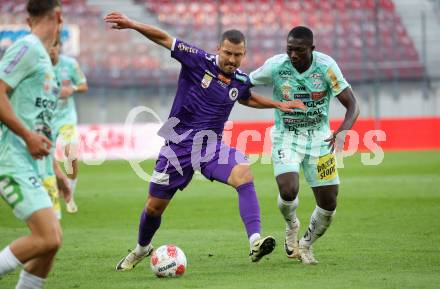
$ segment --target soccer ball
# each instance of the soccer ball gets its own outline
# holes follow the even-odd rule
[[[185,272],[187,264],[186,256],[181,249],[174,245],[163,245],[156,249],[153,253],[150,260],[150,265],[152,270],[157,277],[177,277],[181,276]]]

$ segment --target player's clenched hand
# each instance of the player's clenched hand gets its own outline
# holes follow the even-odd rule
[[[111,12],[105,16],[104,21],[112,24],[112,28],[115,29],[123,29],[132,28],[133,26],[133,21],[125,15],[119,12]]]
[[[292,101],[282,102],[279,105],[279,109],[283,112],[288,113],[293,112],[293,109],[300,109],[304,111],[307,109],[303,102],[299,100],[290,100]]]
[[[50,153],[51,143],[46,137],[37,133],[33,132],[29,132],[29,133],[24,140],[25,140],[28,150],[31,155],[34,159],[40,159],[46,156]]]

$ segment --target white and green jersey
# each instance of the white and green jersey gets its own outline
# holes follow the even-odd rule
[[[303,73],[299,73],[293,66],[287,54],[276,55],[268,59],[263,66],[254,71],[250,75],[250,80],[253,85],[269,85],[273,86],[273,99],[277,101],[302,100],[308,109],[306,112],[296,109],[290,113],[285,113],[275,109],[275,125],[272,131],[273,138],[276,139],[285,134],[290,134],[298,136],[293,142],[294,145],[309,146],[311,142],[316,141],[318,146],[323,146],[322,140],[330,134],[329,121],[329,104],[332,97],[336,96],[349,86],[347,82],[344,78],[336,62],[329,55],[314,51],[312,63],[308,70]]]
[[[77,86],[86,83],[86,79],[84,75],[79,66],[78,62],[73,58],[64,55],[60,55],[58,63],[54,66],[56,78],[61,86],[69,86],[73,85]],[[55,119],[55,123],[56,129],[61,128],[64,124],[77,125],[77,114],[75,106],[75,102],[72,94],[66,99],[58,99],[58,104]]]
[[[53,118],[56,107],[59,90],[49,55],[38,37],[32,34],[22,38],[13,44],[8,48],[0,62],[0,79],[9,85],[12,89],[9,94],[9,98],[15,113],[24,125],[29,129],[44,135],[51,139],[53,138],[52,132]],[[13,166],[17,167],[31,165],[37,170],[36,163],[32,159],[23,140],[16,135],[3,124],[1,124],[2,136],[0,140],[0,166],[3,167]]]

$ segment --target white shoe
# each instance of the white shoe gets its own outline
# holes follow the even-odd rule
[[[78,212],[78,208],[75,202],[72,197],[72,199],[67,203],[66,204],[66,210],[67,212],[72,214]]]
[[[294,258],[298,259],[300,258],[299,249],[298,238],[298,234],[300,227],[300,223],[298,219],[296,220],[292,229],[286,229],[286,234],[284,248],[285,246],[285,251],[288,258]]]
[[[266,236],[268,237],[261,238],[255,241],[252,245],[251,250],[249,256],[251,257],[251,261],[254,262],[258,262],[262,257],[271,253],[274,249],[276,244],[275,239],[271,236]]]
[[[153,246],[149,245],[147,252],[146,252],[142,255],[137,255],[134,250],[129,250],[129,254],[118,262],[116,269],[118,271],[128,271],[133,269],[138,263],[142,261],[145,257],[150,256],[153,251]]]
[[[312,248],[311,246],[308,246],[302,245],[300,243],[299,248],[300,258],[303,264],[315,265],[319,263],[318,262],[314,257],[313,253]]]

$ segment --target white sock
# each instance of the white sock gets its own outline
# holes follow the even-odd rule
[[[253,243],[257,240],[261,238],[261,237],[259,233],[255,233],[253,234],[249,237],[250,247],[252,247]]]
[[[148,252],[148,251],[150,248],[151,244],[149,244],[146,246],[142,246],[138,244],[137,244],[135,248],[135,254],[139,256],[139,255],[143,255]]]
[[[24,270],[22,270],[20,276],[20,277],[15,289],[42,289],[45,282],[45,279],[39,277],[27,272]]]
[[[288,229],[292,229],[293,225],[297,222],[296,211],[299,202],[298,197],[298,196],[292,201],[287,201],[283,200],[279,193],[278,198],[278,207],[286,223],[286,228]]]
[[[2,276],[12,271],[19,266],[22,266],[22,264],[15,256],[11,251],[9,246],[6,246],[0,253],[0,276]]]
[[[69,179],[69,183],[71,188],[72,194],[72,199],[74,194],[76,188],[77,180],[78,179],[71,180],[73,179]]]
[[[322,236],[330,225],[333,217],[336,211],[327,211],[317,206],[311,216],[310,224],[307,230],[304,235],[299,242],[300,246],[304,246],[308,247],[312,245],[318,238]]]

